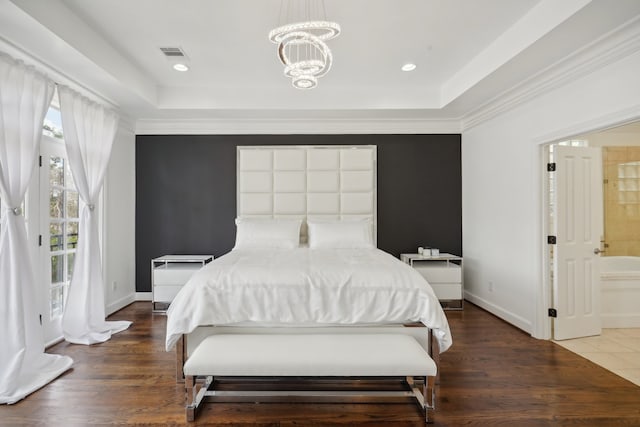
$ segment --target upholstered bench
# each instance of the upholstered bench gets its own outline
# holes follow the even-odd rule
[[[290,402],[296,395],[324,402],[354,396],[371,396],[377,398],[415,398],[424,415],[427,422],[432,422],[434,407],[434,387],[437,368],[435,363],[419,343],[411,336],[399,334],[291,335],[241,335],[222,334],[210,336],[203,340],[193,352],[184,365],[187,399],[186,413],[188,421],[193,421],[203,400],[222,400],[217,398],[243,397],[260,401],[260,396],[285,398]],[[361,379],[387,377],[403,377],[407,388],[403,391],[363,391],[351,392],[322,390],[236,391],[213,390],[215,379],[221,377],[268,377],[308,379],[312,385],[314,380],[324,380],[328,378]],[[203,383],[197,378],[205,378]]]

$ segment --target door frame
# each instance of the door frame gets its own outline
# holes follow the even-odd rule
[[[540,285],[536,294],[534,321],[532,336],[541,339],[552,340],[552,322],[547,310],[552,307],[552,299],[550,275],[548,259],[549,250],[546,238],[549,222],[548,214],[549,210],[548,185],[546,166],[548,159],[548,147],[553,144],[564,140],[575,139],[579,136],[589,133],[614,128],[635,122],[640,121],[640,109],[627,109],[579,123],[573,126],[538,136],[533,138],[533,142],[538,146],[538,167],[536,168],[539,185],[538,199],[539,213],[539,232],[536,240],[540,257],[539,269],[540,273],[539,280]]]

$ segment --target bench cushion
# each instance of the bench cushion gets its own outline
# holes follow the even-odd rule
[[[411,336],[396,334],[294,335],[231,335],[221,334],[209,336],[200,343],[184,365],[184,374],[188,376],[206,375],[221,376],[435,376],[437,369],[435,363],[417,341]]]

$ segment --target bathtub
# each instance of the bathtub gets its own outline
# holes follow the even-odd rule
[[[625,274],[636,278],[640,278],[640,257],[628,256],[614,256],[610,257],[602,257],[600,260],[600,268],[603,275],[611,273],[615,275]]]
[[[640,257],[624,256],[617,257],[600,257],[601,292],[602,294],[601,305],[602,328],[640,328]]]

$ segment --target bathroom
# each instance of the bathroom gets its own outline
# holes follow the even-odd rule
[[[581,135],[557,145],[601,147],[602,167],[602,208],[604,231],[600,244],[600,317],[602,329],[599,335],[580,338],[554,341],[559,345],[582,356],[591,361],[640,386],[640,122]]]
[[[587,145],[593,147],[602,147],[603,206],[604,232],[601,248],[603,252],[600,261],[602,299],[601,300],[602,328],[640,328],[640,121],[623,126],[583,135],[579,139],[587,140]]]

